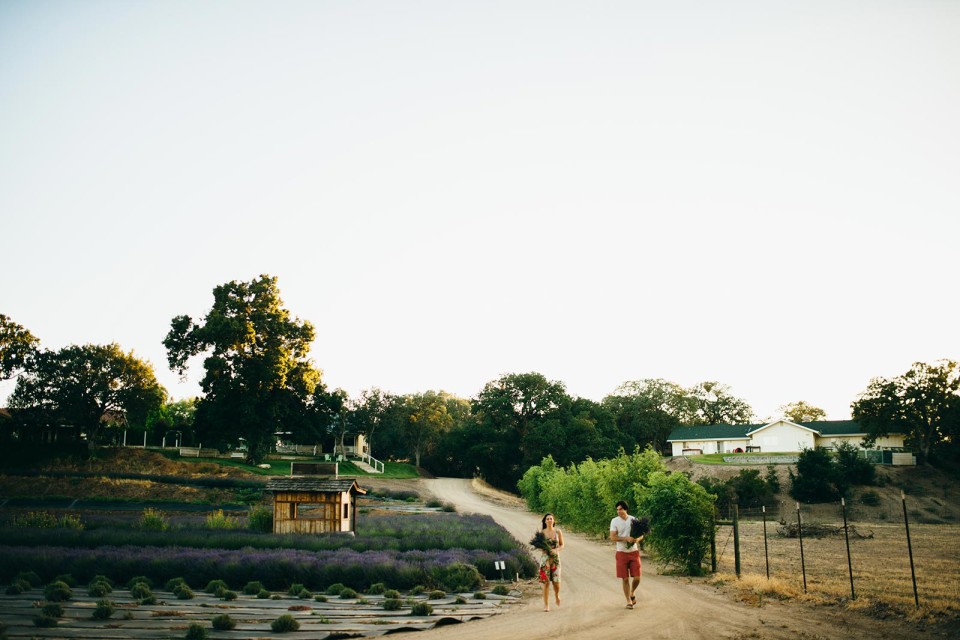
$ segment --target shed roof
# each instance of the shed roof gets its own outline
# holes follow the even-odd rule
[[[704,425],[677,427],[670,434],[666,441],[687,441],[740,439],[749,440],[748,432],[761,425],[742,425],[716,424],[714,425]]]
[[[354,491],[360,494],[365,494],[366,490],[360,487],[354,479],[342,479],[307,477],[277,477],[269,479],[265,490],[274,492],[287,491],[320,492],[328,493]]]

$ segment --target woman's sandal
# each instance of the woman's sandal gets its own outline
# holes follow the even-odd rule
[[[634,609],[634,604],[632,603],[628,603],[626,606],[626,608],[631,610]]]
[[[635,595],[632,595],[631,598],[631,603],[635,605],[637,601],[637,599]]]

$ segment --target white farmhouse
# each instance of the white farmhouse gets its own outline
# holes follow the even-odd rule
[[[679,427],[673,430],[666,441],[671,444],[673,456],[718,453],[757,452],[773,453],[796,452],[817,447],[835,448],[839,443],[844,442],[857,446],[861,445],[867,434],[855,421],[824,421],[795,423],[784,419],[765,424],[735,425],[726,424]],[[890,434],[877,440],[872,448],[881,450],[903,448],[905,437],[901,434]]]

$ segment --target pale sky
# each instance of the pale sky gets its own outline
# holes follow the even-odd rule
[[[783,404],[803,399],[841,420],[872,377],[901,375],[915,362],[960,357],[957,243],[960,238],[960,2],[949,0],[654,2],[396,1],[0,0],[0,205],[3,267],[0,310],[31,330],[46,348],[115,341],[151,363],[174,399],[198,394],[199,362],[183,383],[168,369],[162,341],[174,315],[204,316],[217,284],[275,274],[287,309],[317,326],[312,356],[328,385],[354,394],[375,386],[398,394],[442,389],[469,398],[502,374],[536,371],[565,384],[570,394],[600,400],[625,381],[660,377],[688,386],[707,379],[726,383],[764,419]],[[0,383],[0,403],[14,386]]]

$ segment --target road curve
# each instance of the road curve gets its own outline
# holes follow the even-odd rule
[[[645,558],[637,608],[626,610],[619,581],[614,575],[614,551],[612,543],[589,538],[564,530],[562,605],[544,613],[539,596],[529,598],[500,615],[459,625],[446,626],[423,632],[417,638],[455,638],[459,640],[514,639],[561,639],[565,640],[622,638],[703,640],[720,638],[745,639],[847,638],[875,640],[879,637],[904,637],[899,635],[878,634],[875,623],[860,627],[846,616],[833,613],[818,615],[816,609],[800,605],[771,602],[758,607],[735,602],[715,589],[687,579],[656,575],[654,564]],[[441,500],[455,504],[459,512],[488,514],[518,540],[526,544],[538,527],[540,515],[527,512],[517,500],[478,487],[470,480],[440,478],[423,481],[426,488]]]

